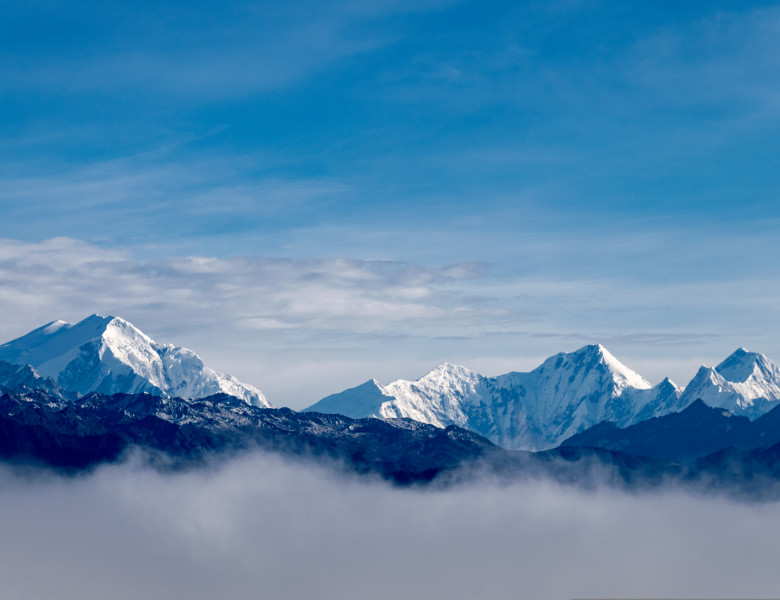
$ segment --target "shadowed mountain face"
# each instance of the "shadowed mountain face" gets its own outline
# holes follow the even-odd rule
[[[145,394],[89,395],[74,401],[62,401],[40,390],[24,394],[6,393],[0,396],[0,457],[13,462],[29,462],[71,471],[117,460],[128,448],[137,447],[152,451],[179,464],[196,464],[210,456],[256,448],[262,448],[300,457],[327,457],[338,460],[352,471],[377,474],[400,483],[431,479],[441,472],[487,456],[500,450],[480,436],[455,427],[443,429],[409,420],[384,421],[375,419],[354,420],[339,415],[301,414],[289,409],[261,409],[224,394],[188,401]]]
[[[41,390],[61,400],[70,399],[75,399],[77,395],[62,388],[57,382],[50,378],[42,378],[32,366],[13,364],[4,361],[0,361],[0,389],[15,392],[22,392],[36,390]]]
[[[742,450],[768,447],[780,442],[780,406],[753,421],[744,416],[736,416],[723,409],[710,407],[698,399],[681,412],[658,417],[624,428],[620,428],[609,422],[602,423],[569,438],[561,445],[609,449],[632,454],[680,462],[686,462],[730,447]]]
[[[0,394],[0,459],[13,464],[45,467],[68,473],[76,473],[100,464],[118,461],[131,449],[142,449],[158,467],[187,468],[207,463],[211,459],[259,449],[306,461],[323,461],[351,474],[378,476],[396,484],[427,483],[435,480],[443,484],[495,478],[511,480],[546,477],[568,484],[589,486],[600,482],[644,487],[658,484],[662,478],[679,472],[674,465],[604,450],[564,449],[536,454],[504,450],[473,433],[454,426],[441,428],[408,419],[352,419],[339,415],[295,412],[289,409],[261,409],[224,394],[190,401],[142,394],[88,395],[76,400],[60,400],[42,391]]]

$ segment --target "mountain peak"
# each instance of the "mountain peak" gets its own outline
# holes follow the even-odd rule
[[[166,344],[158,344],[134,325],[119,317],[94,314],[75,324],[54,321],[27,334],[0,346],[0,359],[15,364],[28,364],[34,367],[42,377],[50,377],[67,390],[83,394],[92,392],[107,393],[136,393],[147,392],[164,396],[201,397],[223,392],[239,398],[248,403],[263,407],[271,406],[261,392],[252,386],[244,384],[229,375],[220,374],[205,366],[199,357],[192,351]]]
[[[575,357],[579,360],[590,359],[600,360],[608,356],[614,358],[603,345],[596,343],[598,344],[589,344],[581,347],[569,353],[562,352],[555,356],[561,356]]]
[[[762,354],[749,351],[740,347],[716,367],[701,367],[683,393],[683,400],[690,402],[699,397],[709,406],[727,409],[736,414],[755,418],[774,407],[780,399],[780,369]]]
[[[680,387],[672,380],[667,376],[658,384],[658,387],[664,387],[664,388],[668,387],[676,390],[680,390]]]
[[[53,334],[64,326],[68,325],[68,323],[62,320],[55,320],[45,325],[40,328],[41,332],[48,334]]]
[[[446,362],[440,364],[421,378],[420,381],[427,381],[437,379],[470,379],[479,375],[475,372],[463,366]]]
[[[105,316],[95,313],[94,313],[83,319],[80,323],[88,322],[93,321],[101,321],[108,322],[117,318],[113,315],[109,315]]]
[[[600,343],[593,344],[588,344],[582,347],[580,350],[597,353],[602,354],[600,353],[608,352],[606,348]]]
[[[582,347],[570,353],[560,353],[547,359],[537,370],[546,371],[563,368],[575,371],[594,371],[606,374],[612,379],[618,390],[630,387],[641,389],[649,389],[653,386],[640,375],[623,364],[601,344],[591,344]]]
[[[777,370],[775,366],[769,361],[765,355],[749,351],[745,348],[739,348],[730,355],[714,369],[728,381],[736,383],[743,383],[752,377],[764,375],[768,375]]]

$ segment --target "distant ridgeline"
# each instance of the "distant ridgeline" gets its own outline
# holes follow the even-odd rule
[[[551,357],[533,371],[526,373],[513,372],[495,377],[487,377],[455,365],[443,364],[416,381],[401,380],[383,385],[374,380],[320,400],[306,411],[337,413],[353,417],[405,417],[440,426],[457,425],[479,433],[500,446],[511,449],[540,450],[557,447],[570,437],[605,421],[620,427],[628,427],[649,419],[680,411],[699,398],[709,406],[753,419],[770,411],[780,400],[780,370],[763,355],[739,349],[715,368],[702,367],[684,390],[666,378],[655,387],[621,363],[600,345],[589,345],[571,353],[562,353]]]
[[[667,379],[654,387],[597,344],[553,356],[531,372],[486,377],[457,365],[443,364],[415,382],[400,380],[384,386],[374,380],[321,400],[302,413],[286,409],[273,409],[259,390],[206,367],[193,351],[157,343],[121,318],[92,316],[74,325],[57,320],[0,347],[0,458],[10,463],[39,465],[70,472],[121,459],[131,449],[140,449],[158,465],[185,466],[255,448],[307,459],[319,458],[353,473],[373,473],[397,483],[452,481],[489,475],[509,478],[545,476],[579,484],[592,484],[594,477],[631,486],[655,485],[664,480],[719,487],[738,485],[741,493],[772,494],[780,485],[780,370],[763,355],[739,349],[715,368],[702,367],[684,390]]]

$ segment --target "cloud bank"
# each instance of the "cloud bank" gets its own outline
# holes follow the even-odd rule
[[[774,532],[780,516],[778,503],[752,505],[673,492],[635,496],[605,489],[583,492],[546,482],[501,486],[487,482],[448,489],[403,490],[376,483],[341,478],[329,470],[280,461],[277,457],[253,454],[213,468],[167,475],[132,464],[102,468],[92,475],[75,479],[24,477],[4,471],[0,480],[0,528],[0,580],[8,597],[78,599],[164,597],[178,599],[259,597],[349,599],[422,598],[727,597],[766,597],[777,591],[774,563],[780,544]]]

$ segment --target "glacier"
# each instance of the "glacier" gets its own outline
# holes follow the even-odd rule
[[[217,372],[204,364],[198,355],[190,350],[168,344],[159,344],[130,323],[118,317],[94,314],[75,324],[54,321],[0,346],[0,361],[31,366],[40,377],[51,379],[64,389],[83,395],[94,392],[108,395],[118,393],[136,394],[145,392],[166,397],[201,398],[220,393],[228,394],[256,407],[271,407],[270,403],[259,389],[239,381],[235,377]]]

